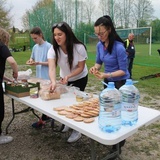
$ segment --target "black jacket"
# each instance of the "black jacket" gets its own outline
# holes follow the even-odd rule
[[[135,56],[135,48],[133,40],[132,42],[129,42],[128,47],[127,45],[127,41],[129,41],[128,38],[126,41],[125,39],[124,45],[126,49],[126,52],[128,52],[128,58],[134,58]]]

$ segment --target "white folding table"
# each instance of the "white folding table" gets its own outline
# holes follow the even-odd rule
[[[115,133],[107,133],[103,132],[99,129],[98,122],[98,117],[96,117],[94,122],[91,123],[77,122],[64,116],[60,115],[55,111],[54,112],[53,108],[63,106],[69,106],[77,103],[74,95],[71,95],[67,93],[66,94],[62,94],[60,99],[46,101],[39,98],[33,99],[35,98],[30,98],[29,96],[20,98],[7,94],[6,95],[10,97],[12,100],[12,110],[14,115],[15,110],[14,112],[13,110],[15,109],[14,104],[14,100],[15,100],[24,104],[25,104],[33,109],[42,113],[60,122],[61,123],[66,125],[73,129],[78,131],[84,135],[92,139],[92,145],[91,151],[92,159],[95,159],[94,148],[93,149],[94,143],[93,145],[94,140],[102,144],[107,145],[112,145],[117,144],[117,152],[105,157],[107,159],[111,157],[116,154],[119,156],[118,143],[123,140],[128,138],[130,136],[137,132],[140,127],[149,125],[149,124],[153,123],[158,120],[160,120],[160,111],[153,109],[145,107],[139,106],[138,109],[138,121],[136,125],[131,127],[124,127],[122,126],[120,130]],[[8,128],[10,126],[7,126],[7,130]]]

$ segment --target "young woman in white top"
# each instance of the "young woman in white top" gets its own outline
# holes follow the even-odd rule
[[[84,91],[87,84],[88,78],[88,70],[86,65],[87,53],[85,45],[77,39],[72,30],[70,26],[65,22],[60,22],[62,23],[54,24],[52,28],[53,38],[52,43],[53,41],[53,47],[49,48],[48,54],[49,76],[51,81],[51,85],[50,87],[51,91],[54,91],[56,87],[56,70],[57,64],[60,68],[60,78],[61,76],[60,82],[63,84],[71,85],[80,88],[81,91]],[[71,135],[67,141],[69,143],[77,141],[81,136],[81,134],[73,129],[73,131]],[[66,125],[63,131],[65,131],[69,128]]]

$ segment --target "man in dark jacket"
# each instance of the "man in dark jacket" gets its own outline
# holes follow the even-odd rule
[[[128,56],[128,69],[130,74],[130,78],[132,78],[132,74],[133,62],[135,57],[135,53],[134,38],[134,34],[133,33],[129,33],[128,37],[129,38],[125,40],[124,45],[126,49],[126,52]]]

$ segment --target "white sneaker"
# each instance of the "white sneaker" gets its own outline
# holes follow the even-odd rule
[[[68,139],[67,142],[71,143],[75,142],[79,139],[81,138],[81,133],[80,133],[77,131],[73,130],[72,133]]]
[[[65,133],[65,132],[69,131],[69,127],[65,125],[63,130],[61,132]]]
[[[13,139],[14,138],[10,136],[6,136],[2,135],[0,137],[0,144],[5,144],[11,142]]]

